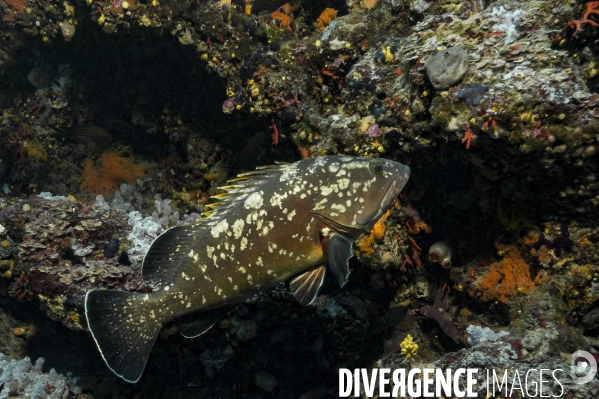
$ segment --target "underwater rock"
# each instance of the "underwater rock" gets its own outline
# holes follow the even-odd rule
[[[29,398],[37,398],[58,399],[66,397],[70,394],[77,394],[81,393],[81,389],[76,386],[76,379],[67,378],[52,369],[47,373],[43,373],[44,358],[39,358],[33,365],[30,361],[30,357],[26,357],[20,360],[10,359],[2,353],[0,353],[0,387],[4,387],[0,393],[0,397],[16,397],[19,393],[24,394]]]
[[[468,62],[468,52],[460,47],[455,47],[433,52],[426,61],[426,72],[434,88],[438,90],[442,90],[447,89],[461,81],[467,73],[469,67]]]
[[[118,253],[120,245],[120,241],[117,238],[113,237],[110,241],[103,244],[103,249],[104,255],[108,258],[113,258]]]
[[[255,381],[256,385],[257,385],[263,389],[268,392],[272,392],[277,386],[277,381],[275,377],[271,374],[265,371],[259,371],[255,373]]]
[[[477,83],[473,83],[475,84],[464,85],[461,87],[457,95],[457,97],[464,100],[467,105],[472,105],[476,106],[482,99],[484,95],[488,90],[488,87]]]

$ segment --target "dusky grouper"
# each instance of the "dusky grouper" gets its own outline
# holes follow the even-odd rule
[[[390,160],[345,156],[323,156],[293,163],[262,167],[254,171],[241,174],[222,188],[226,193],[214,196],[220,201],[209,206],[214,209],[199,224],[170,228],[155,240],[143,261],[142,278],[154,291],[145,293],[110,290],[91,290],[86,294],[85,309],[89,328],[108,367],[118,376],[129,382],[136,382],[143,372],[150,352],[161,328],[169,321],[176,320],[180,332],[186,337],[196,337],[208,330],[230,307],[280,282],[289,280],[292,294],[303,305],[311,304],[316,297],[328,270],[341,287],[345,284],[349,275],[348,260],[354,255],[353,242],[373,225],[390,206],[408,180],[410,171],[407,166]]]

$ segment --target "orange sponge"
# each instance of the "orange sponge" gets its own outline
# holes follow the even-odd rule
[[[143,164],[135,164],[132,158],[125,158],[112,151],[107,151],[102,154],[100,161],[101,167],[96,167],[91,159],[86,159],[85,166],[81,178],[81,189],[106,196],[117,191],[121,184],[126,183],[134,185],[137,178],[145,177],[147,166]]]
[[[325,27],[329,25],[331,21],[335,19],[337,14],[337,11],[331,8],[326,8],[317,19],[318,27],[320,31],[324,31]]]
[[[482,294],[481,299],[484,301],[498,301],[503,303],[507,303],[519,293],[524,294],[528,294],[539,284],[544,281],[544,277],[534,275],[531,265],[524,260],[519,250],[512,246],[507,246],[497,245],[498,249],[504,250],[505,254],[502,260],[491,264],[488,272],[482,276],[482,279],[475,290]],[[476,297],[475,292],[469,293]]]

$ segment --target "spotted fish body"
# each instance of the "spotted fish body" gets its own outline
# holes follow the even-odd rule
[[[315,298],[328,270],[341,286],[346,283],[349,273],[347,262],[353,255],[353,241],[373,226],[403,188],[409,176],[409,167],[389,160],[340,156],[327,156],[267,167],[240,175],[223,188],[227,193],[216,196],[220,201],[200,224],[169,229],[154,242],[144,260],[142,274],[145,282],[154,288],[154,292],[148,294],[106,290],[91,290],[86,297],[86,314],[90,330],[104,359],[113,372],[127,381],[135,382],[140,378],[157,335],[164,324],[175,319],[182,334],[187,337],[194,337],[202,334],[216,322],[227,306],[236,304],[280,282],[289,280],[293,295],[304,305],[310,304]]]

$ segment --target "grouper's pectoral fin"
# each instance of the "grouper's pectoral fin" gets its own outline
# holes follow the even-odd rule
[[[290,280],[290,290],[297,301],[304,306],[310,305],[314,300],[318,294],[320,288],[324,281],[326,270],[325,264],[303,273]]]
[[[211,328],[227,311],[221,308],[214,310],[196,313],[183,317],[176,322],[177,326],[180,333],[186,338],[194,338],[203,334]]]
[[[328,260],[328,266],[334,277],[342,288],[346,283],[350,274],[348,260],[354,256],[353,246],[353,242],[341,235],[335,234],[334,236],[323,241],[323,249],[325,256]]]

